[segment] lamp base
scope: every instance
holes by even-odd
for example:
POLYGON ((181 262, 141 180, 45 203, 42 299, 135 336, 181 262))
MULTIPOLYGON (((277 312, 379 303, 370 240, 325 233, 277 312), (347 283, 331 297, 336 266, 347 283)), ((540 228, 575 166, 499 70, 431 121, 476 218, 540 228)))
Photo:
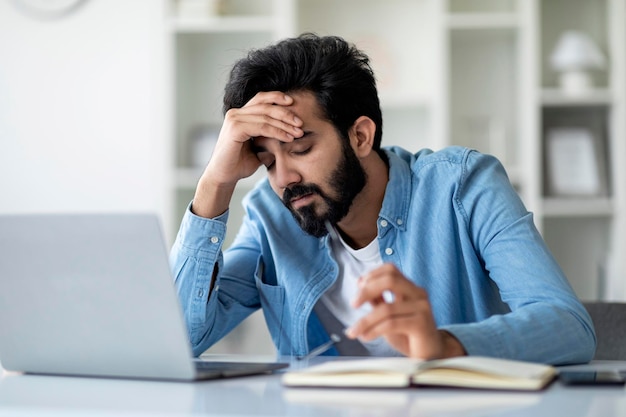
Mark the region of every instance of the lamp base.
POLYGON ((569 95, 580 95, 589 92, 593 86, 593 82, 589 73, 582 71, 568 71, 560 74, 559 79, 559 84, 564 92, 569 95))

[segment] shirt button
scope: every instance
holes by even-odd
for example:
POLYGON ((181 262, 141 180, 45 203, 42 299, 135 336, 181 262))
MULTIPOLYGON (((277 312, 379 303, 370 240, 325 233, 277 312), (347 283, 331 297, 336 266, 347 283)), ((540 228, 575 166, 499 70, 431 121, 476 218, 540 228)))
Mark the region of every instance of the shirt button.
POLYGON ((218 243, 219 242, 219 238, 215 236, 214 236, 210 238, 210 241, 214 244, 218 243))
POLYGON ((388 222, 387 221, 383 219, 384 220, 381 220, 380 224, 382 227, 386 227, 388 226, 388 222))
POLYGON ((403 220, 401 219, 397 219, 396 222, 398 225, 402 225, 403 224, 403 220))
POLYGON ((387 248, 386 247, 385 252, 388 255, 392 255, 393 253, 393 249, 391 248, 387 248))

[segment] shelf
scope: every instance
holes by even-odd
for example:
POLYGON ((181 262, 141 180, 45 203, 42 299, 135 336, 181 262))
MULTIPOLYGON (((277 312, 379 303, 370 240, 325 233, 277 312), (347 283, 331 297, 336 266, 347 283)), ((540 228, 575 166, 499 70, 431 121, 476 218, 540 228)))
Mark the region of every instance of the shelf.
POLYGON ((504 13, 456 13, 448 15, 447 22, 449 28, 455 30, 478 30, 501 29, 514 29, 520 26, 518 14, 504 11, 504 13))
POLYGON ((543 200, 543 215, 546 217, 587 217, 610 216, 614 214, 612 199, 605 197, 573 197, 569 198, 565 197, 550 197, 543 200))
POLYGON ((555 89, 543 89, 540 96, 541 104, 546 107, 586 106, 611 105, 613 98, 611 91, 607 89, 595 89, 580 95, 576 95, 568 94, 559 89, 553 88, 555 89))
POLYGON ((226 16, 222 17, 202 18, 172 18, 169 22, 168 29, 175 33, 223 33, 234 32, 238 33, 247 32, 273 32, 275 24, 274 18, 270 16, 226 16))
MULTIPOLYGON (((203 168, 177 168, 175 171, 175 186, 180 189, 195 189, 198 181, 203 172, 203 168)), ((246 188, 251 189, 259 181, 265 177, 265 168, 262 167, 253 174, 253 175, 240 181, 238 184, 246 188)))

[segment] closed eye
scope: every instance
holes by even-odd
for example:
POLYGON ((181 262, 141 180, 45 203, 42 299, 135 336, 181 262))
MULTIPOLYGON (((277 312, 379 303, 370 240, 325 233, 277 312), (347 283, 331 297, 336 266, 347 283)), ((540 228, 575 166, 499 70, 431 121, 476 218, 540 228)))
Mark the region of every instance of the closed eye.
POLYGON ((312 147, 310 146, 302 150, 292 150, 291 153, 297 155, 305 155, 309 153, 311 151, 312 147))

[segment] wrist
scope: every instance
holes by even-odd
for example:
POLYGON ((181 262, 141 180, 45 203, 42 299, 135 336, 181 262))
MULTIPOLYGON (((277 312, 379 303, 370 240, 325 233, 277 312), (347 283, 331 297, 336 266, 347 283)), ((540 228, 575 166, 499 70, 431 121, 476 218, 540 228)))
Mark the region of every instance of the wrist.
POLYGON ((224 183, 216 183, 204 174, 200 179, 196 188, 191 207, 192 212, 200 217, 209 218, 214 218, 224 213, 229 207, 236 184, 224 183))
POLYGON ((439 330, 442 340, 442 358, 456 357, 459 356, 467 356, 467 353, 459 340, 455 336, 448 332, 443 330, 439 330))

